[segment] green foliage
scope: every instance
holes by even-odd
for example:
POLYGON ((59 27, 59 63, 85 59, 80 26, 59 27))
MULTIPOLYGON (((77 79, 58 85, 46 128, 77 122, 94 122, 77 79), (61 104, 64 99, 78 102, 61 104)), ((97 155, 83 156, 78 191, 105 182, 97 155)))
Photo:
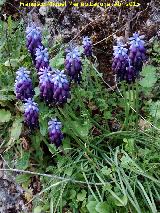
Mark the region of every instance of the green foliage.
POLYGON ((160 101, 156 101, 158 102, 152 102, 150 106, 150 113, 153 118, 155 118, 160 119, 160 101))
POLYGON ((152 49, 150 51, 152 55, 152 58, 153 62, 156 62, 156 64, 160 64, 160 41, 157 39, 155 39, 153 43, 152 49))
POLYGON ((3 122, 1 123, 6 122, 7 122, 11 119, 11 115, 10 111, 7 111, 2 109, 1 111, 0 109, 0 122, 3 122))
POLYGON ((11 128, 11 138, 12 140, 16 140, 19 139, 20 133, 21 135, 22 127, 22 118, 17 117, 14 121, 11 128))
MULTIPOLYGON (((4 141, 0 146, 4 148, 4 157, 11 167, 22 170, 29 170, 44 174, 50 174, 54 176, 53 178, 43 175, 39 175, 40 179, 41 191, 39 195, 33 197, 33 212, 65 212, 63 211, 86 213, 90 212, 95 213, 113 213, 117 212, 121 213, 136 212, 141 213, 154 212, 158 212, 157 202, 160 198, 159 163, 159 155, 160 147, 159 132, 152 128, 142 127, 139 122, 141 118, 138 114, 145 113, 144 117, 147 117, 153 121, 158 123, 160 116, 158 94, 155 100, 151 100, 150 96, 157 85, 159 81, 159 75, 157 67, 150 65, 145 66, 141 74, 142 78, 139 82, 139 86, 135 85, 121 85, 120 89, 124 97, 117 92, 109 91, 107 86, 104 83, 103 74, 98 72, 93 59, 91 63, 87 58, 83 58, 83 68, 82 81, 80 85, 72 85, 71 98, 67 104, 63 107, 51 106, 47 106, 39 100, 39 91, 36 73, 32 75, 35 85, 35 99, 39 106, 40 112, 40 129, 33 132, 24 125, 22 116, 23 110, 21 104, 15 101, 14 90, 15 70, 21 65, 26 66, 33 71, 34 68, 25 46, 23 22, 17 23, 12 21, 10 16, 7 22, 0 22, 0 101, 1 108, 0 113, 0 135, 4 141), (57 117, 62 123, 64 136, 63 144, 58 150, 53 144, 49 144, 48 137, 48 120, 53 117, 57 117), (149 90, 149 95, 145 93, 149 90), (145 95, 141 98, 141 93, 145 95), (145 98, 150 100, 146 102, 145 98), (138 104, 139 99, 142 101, 138 104)), ((51 52, 52 57, 50 61, 51 66, 58 69, 64 69, 64 45, 56 40, 51 52)), ((26 191, 30 190, 32 174, 19 174, 16 178, 17 183, 22 185, 26 191)), ((159 51, 155 43, 153 49, 159 51)), ((159 55, 153 55, 158 59, 159 55)), ((144 123, 148 123, 143 119, 144 123)))
POLYGON ((21 170, 24 170, 28 168, 29 164, 30 153, 28 152, 24 152, 23 151, 22 156, 20 159, 16 159, 18 160, 16 167, 17 168, 21 170))
POLYGON ((50 63, 51 67, 59 69, 63 69, 64 65, 64 55, 63 51, 59 51, 59 52, 55 57, 50 60, 50 63))
POLYGON ((98 203, 97 201, 91 201, 87 204, 87 208, 89 212, 90 213, 97 213, 96 208, 96 207, 98 203))
POLYGON ((144 67, 141 73, 142 77, 143 76, 142 80, 139 81, 141 82, 139 82, 142 87, 144 87, 144 89, 147 88, 152 88, 156 82, 157 80, 156 69, 155 67, 151 65, 148 65, 144 67))

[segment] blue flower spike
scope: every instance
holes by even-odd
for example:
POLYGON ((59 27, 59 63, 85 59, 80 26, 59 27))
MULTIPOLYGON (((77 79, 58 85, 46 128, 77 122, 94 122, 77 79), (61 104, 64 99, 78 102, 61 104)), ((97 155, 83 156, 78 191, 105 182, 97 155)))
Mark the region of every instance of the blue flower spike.
POLYGON ((80 83, 81 79, 82 65, 82 63, 80 57, 80 53, 78 49, 78 47, 71 47, 71 48, 67 50, 67 53, 65 61, 65 68, 69 77, 70 77, 71 81, 73 80, 77 83, 80 83))
POLYGON ((15 90, 16 98, 23 101, 28 98, 32 98, 33 97, 35 93, 33 89, 32 82, 32 81, 29 76, 30 72, 30 70, 29 72, 26 68, 22 67, 21 67, 17 70, 16 75, 15 85, 15 90))
POLYGON ((37 103, 34 102, 32 98, 29 98, 25 100, 24 109, 24 119, 26 124, 32 129, 34 129, 38 127, 39 125, 38 119, 39 117, 39 111, 37 103))
POLYGON ((48 123, 49 138, 51 143, 56 144, 54 145, 58 148, 62 143, 63 137, 63 133, 61 131, 62 126, 61 122, 56 119, 58 118, 55 118, 51 120, 48 123))

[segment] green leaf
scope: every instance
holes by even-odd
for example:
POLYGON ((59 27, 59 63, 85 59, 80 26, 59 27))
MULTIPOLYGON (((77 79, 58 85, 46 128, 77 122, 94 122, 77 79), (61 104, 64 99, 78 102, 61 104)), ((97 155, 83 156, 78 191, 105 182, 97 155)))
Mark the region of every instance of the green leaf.
POLYGON ((55 57, 50 60, 50 64, 52 68, 53 67, 59 69, 63 69, 64 65, 64 58, 63 53, 61 50, 55 57))
POLYGON ((1 123, 6 122, 7 122, 11 119, 11 115, 10 111, 7 111, 2 109, 1 111, 0 109, 0 122, 3 122, 1 123))
POLYGON ((110 111, 104 111, 103 118, 104 116, 104 119, 108 120, 106 119, 111 119, 112 117, 112 115, 110 111))
POLYGON ((108 202, 106 201, 104 202, 99 202, 96 206, 96 208, 95 208, 98 213, 109 213, 110 211, 110 206, 108 202))
POLYGON ((43 207, 42 206, 38 206, 34 208, 33 213, 42 213, 43 209, 43 207))
POLYGON ((17 118, 16 118, 12 125, 11 130, 11 134, 10 139, 11 137, 12 141, 14 141, 18 139, 19 139, 20 133, 21 135, 22 127, 22 121, 23 119, 19 117, 17 118))
POLYGON ((27 169, 27 168, 29 165, 29 161, 30 153, 28 152, 23 152, 22 157, 19 159, 17 159, 17 169, 22 169, 23 170, 27 169))
POLYGON ((106 176, 110 176, 110 175, 112 171, 111 169, 106 166, 101 169, 102 174, 104 174, 106 176))
POLYGON ((96 207, 99 202, 97 201, 89 201, 87 205, 86 206, 89 212, 90 213, 98 213, 95 208, 96 208, 96 207))
POLYGON ((48 125, 47 120, 41 119, 40 120, 40 133, 44 136, 45 136, 48 130, 48 125))
POLYGON ((49 151, 53 154, 55 154, 57 150, 55 145, 53 144, 48 144, 49 151))
POLYGON ((76 191, 73 189, 71 189, 70 193, 70 197, 69 197, 72 201, 76 196, 76 191))
POLYGON ((71 148, 70 139, 69 137, 65 137, 63 140, 63 148, 66 154, 67 153, 69 152, 71 148))
POLYGON ((38 97, 40 95, 40 91, 39 87, 35 87, 34 89, 35 93, 35 97, 38 97))
POLYGON ((8 31, 10 35, 12 31, 12 17, 10 15, 8 18, 8 31))
POLYGON ((150 115, 153 117, 157 117, 155 118, 160 119, 160 101, 156 101, 158 102, 152 102, 150 108, 150 115))
POLYGON ((77 121, 73 121, 73 125, 76 130, 80 136, 85 137, 87 137, 89 133, 89 131, 91 127, 91 125, 89 121, 86 121, 82 124, 78 123, 77 121))
POLYGON ((19 184, 21 184, 29 181, 31 176, 30 174, 19 174, 21 175, 17 175, 16 178, 16 182, 19 184))
POLYGON ((121 201, 122 202, 118 201, 120 200, 114 199, 114 202, 116 206, 126 206, 128 201, 128 199, 126 195, 125 195, 121 198, 120 197, 121 201))
POLYGON ((85 200, 87 192, 84 190, 81 191, 81 192, 77 194, 77 201, 81 201, 85 200))
POLYGON ((9 66, 13 67, 17 67, 18 65, 19 60, 17 59, 9 59, 11 60, 8 60, 3 64, 7 67, 11 67, 9 66))
POLYGON ((68 175, 66 176, 71 176, 73 172, 73 167, 68 167, 64 170, 64 174, 68 175))
POLYGON ((139 82, 141 86, 145 88, 149 88, 153 87, 157 80, 156 72, 156 68, 154 66, 148 65, 144 67, 141 73, 142 77, 143 76, 142 80, 139 81, 141 82, 139 82))
POLYGON ((13 100, 16 98, 14 97, 16 96, 7 94, 5 95, 0 93, 0 102, 3 104, 5 104, 6 102, 7 105, 7 101, 13 100), (5 102, 5 103, 4 103, 4 102, 5 102))

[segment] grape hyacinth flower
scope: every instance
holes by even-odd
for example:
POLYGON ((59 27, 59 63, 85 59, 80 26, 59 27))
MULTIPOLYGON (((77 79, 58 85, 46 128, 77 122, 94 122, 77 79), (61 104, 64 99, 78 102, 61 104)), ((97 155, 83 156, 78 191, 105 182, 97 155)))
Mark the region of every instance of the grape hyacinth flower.
POLYGON ((53 101, 54 85, 52 81, 53 77, 53 75, 51 73, 50 68, 45 68, 40 70, 42 71, 40 72, 39 73, 40 77, 39 78, 39 82, 40 94, 40 98, 46 102, 47 103, 52 103, 53 101))
POLYGON ((68 48, 66 57, 65 62, 65 67, 69 76, 70 76, 71 80, 75 80, 73 81, 80 83, 81 77, 82 67, 82 63, 80 58, 80 54, 77 47, 73 47, 69 50, 68 48))
POLYGON ((67 98, 70 98, 70 90, 69 83, 67 79, 67 77, 64 73, 64 71, 62 71, 56 70, 54 74, 53 75, 53 79, 52 81, 54 85, 54 90, 53 97, 55 101, 55 103, 59 105, 59 104, 63 104, 67 102, 67 98))
POLYGON ((130 50, 129 57, 131 61, 132 66, 134 66, 137 76, 142 69, 143 63, 143 61, 144 61, 146 57, 145 56, 146 51, 144 45, 145 42, 143 41, 144 35, 141 35, 140 37, 139 33, 134 32, 133 37, 131 37, 129 38, 130 42, 129 45, 130 43, 130 48, 129 48, 130 50))
POLYGON ((39 71, 41 68, 47 68, 49 65, 49 56, 47 48, 42 47, 44 46, 38 46, 40 47, 36 48, 36 54, 35 52, 36 58, 35 57, 36 62, 36 66, 35 64, 37 70, 39 71))
POLYGON ((83 39, 83 40, 82 44, 83 42, 84 53, 87 57, 90 56, 88 57, 92 56, 92 43, 91 39, 87 36, 86 35, 83 39))
POLYGON ((48 126, 49 136, 51 143, 55 144, 55 145, 57 148, 61 145, 63 137, 63 135, 61 131, 62 126, 61 122, 58 121, 56 117, 55 119, 53 119, 48 122, 48 126))
POLYGON ((125 47, 125 45, 119 42, 117 45, 118 46, 113 46, 114 53, 113 54, 114 56, 112 64, 112 68, 117 76, 120 80, 124 80, 125 75, 126 71, 127 66, 128 68, 128 57, 127 53, 128 51, 125 47))
POLYGON ((40 31, 36 26, 35 27, 33 23, 32 26, 28 26, 26 29, 26 41, 27 39, 26 45, 28 49, 31 54, 34 64, 35 62, 35 56, 36 48, 39 48, 37 47, 42 46, 42 36, 40 31))
POLYGON ((26 124, 32 129, 34 129, 38 127, 39 125, 39 120, 38 122, 39 115, 39 111, 37 103, 36 103, 31 99, 33 98, 30 98, 25 100, 26 101, 24 105, 24 119, 26 124))
POLYGON ((128 84, 133 83, 131 82, 135 82, 136 76, 137 78, 135 68, 133 66, 129 65, 126 69, 125 79, 128 84))
POLYGON ((22 67, 18 69, 16 73, 17 77, 16 75, 15 86, 15 90, 16 98, 21 100, 24 101, 24 99, 31 98, 33 97, 35 93, 34 92, 32 84, 32 82, 29 76, 30 72, 26 68, 22 67))

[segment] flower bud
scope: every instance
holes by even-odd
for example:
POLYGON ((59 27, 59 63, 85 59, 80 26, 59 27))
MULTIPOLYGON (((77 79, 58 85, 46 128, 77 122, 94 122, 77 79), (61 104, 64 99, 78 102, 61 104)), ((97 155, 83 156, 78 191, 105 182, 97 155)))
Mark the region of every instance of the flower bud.
POLYGON ((40 98, 46 102, 47 103, 51 103, 53 102, 54 86, 53 82, 52 81, 53 77, 50 71, 50 68, 45 68, 40 70, 42 71, 38 73, 40 74, 39 80, 40 96, 40 98))
POLYGON ((30 72, 26 68, 22 67, 18 69, 16 73, 17 77, 16 75, 15 86, 15 90, 16 98, 21 100, 24 101, 24 99, 31 98, 33 97, 35 93, 33 89, 32 82, 29 76, 30 72))
POLYGON ((129 57, 131 61, 131 65, 134 66, 135 69, 137 74, 142 70, 143 62, 144 61, 146 57, 145 58, 146 51, 144 45, 145 42, 143 41, 144 35, 141 35, 140 37, 139 33, 134 33, 132 38, 131 36, 129 39, 130 41, 129 45, 130 43, 130 48, 129 57))
POLYGON ((37 127, 38 127, 39 123, 38 120, 39 116, 39 112, 38 105, 30 98, 25 100, 26 101, 24 105, 24 114, 25 122, 29 127, 33 129, 37 127))
POLYGON ((126 72, 125 77, 126 82, 130 84, 130 83, 135 82, 135 80, 137 76, 136 75, 135 68, 132 66, 130 66, 126 68, 126 72))
POLYGON ((63 137, 63 135, 61 131, 62 126, 61 122, 59 122, 56 118, 54 119, 53 119, 48 122, 48 126, 49 136, 51 143, 54 143, 56 147, 59 147, 61 145, 63 137))
POLYGON ((62 104, 66 103, 67 102, 67 98, 70 98, 70 90, 69 83, 67 79, 67 77, 64 73, 64 71, 62 71, 56 70, 54 74, 53 73, 53 77, 52 81, 54 85, 54 90, 53 97, 55 101, 55 103, 59 105, 62 104))
POLYGON ((34 24, 31 25, 33 26, 28 26, 26 29, 26 41, 27 39, 26 45, 28 49, 31 54, 34 64, 35 62, 35 56, 36 48, 39 48, 37 47, 42 46, 42 36, 40 30, 39 31, 38 27, 34 26, 34 24))
POLYGON ((114 52, 113 54, 114 56, 112 64, 112 68, 114 71, 116 75, 117 73, 117 78, 121 79, 119 80, 124 80, 125 72, 126 74, 126 69, 128 66, 128 57, 127 53, 128 51, 122 43, 118 43, 116 47, 115 45, 113 48, 114 52))
POLYGON ((82 67, 82 63, 80 58, 80 54, 77 47, 73 48, 70 48, 72 49, 66 51, 69 53, 67 53, 65 61, 65 68, 67 71, 67 73, 71 79, 71 80, 75 80, 73 81, 80 83, 81 77, 82 67))
POLYGON ((87 57, 90 56, 92 56, 92 42, 88 36, 86 36, 83 38, 83 42, 81 43, 83 43, 84 53, 87 57))
POLYGON ((37 70, 40 71, 41 68, 48 68, 49 64, 49 56, 47 48, 42 47, 44 46, 38 46, 40 47, 36 48, 36 54, 35 52, 36 58, 35 57, 36 64, 36 66, 35 64, 37 70))

